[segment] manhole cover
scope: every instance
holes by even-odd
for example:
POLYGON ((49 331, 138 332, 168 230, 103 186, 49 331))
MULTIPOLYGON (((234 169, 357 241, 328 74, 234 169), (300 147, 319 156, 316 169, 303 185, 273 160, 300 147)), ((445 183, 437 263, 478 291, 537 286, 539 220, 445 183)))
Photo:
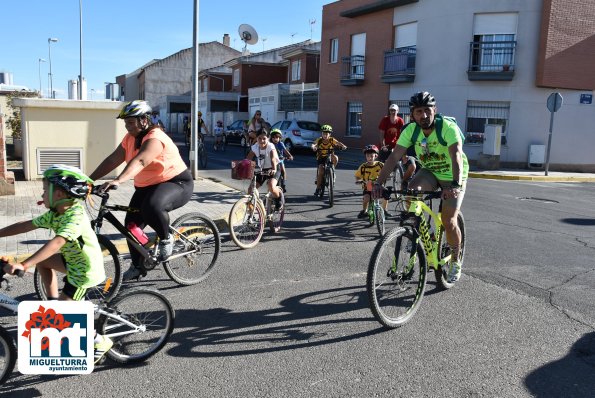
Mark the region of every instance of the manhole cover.
POLYGON ((539 198, 533 197, 517 197, 517 199, 522 200, 526 200, 539 202, 544 203, 559 203, 558 201, 550 199, 539 198))

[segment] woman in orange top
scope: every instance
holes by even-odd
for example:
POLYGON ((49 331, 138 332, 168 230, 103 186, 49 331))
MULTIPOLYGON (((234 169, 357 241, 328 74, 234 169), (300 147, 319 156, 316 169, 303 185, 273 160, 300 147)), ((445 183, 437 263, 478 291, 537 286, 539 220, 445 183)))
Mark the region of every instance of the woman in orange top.
MULTIPOLYGON (((93 180, 103 177, 125 161, 127 165, 117 178, 102 184, 103 191, 134 178, 135 191, 130 201, 130 207, 140 209, 140 212, 126 214, 125 225, 133 223, 142 229, 147 225, 152 226, 159 238, 159 260, 164 261, 171 255, 173 248, 173 240, 168 231, 170 220, 168 212, 183 206, 190 201, 194 186, 191 174, 181 157, 176 146, 169 136, 158 126, 151 123, 151 108, 145 101, 137 100, 125 104, 118 117, 123 119, 128 133, 114 152, 107 157, 91 174, 93 180)), ((141 255, 129 244, 132 266, 124 275, 125 281, 146 275, 146 270, 142 266, 141 255)))

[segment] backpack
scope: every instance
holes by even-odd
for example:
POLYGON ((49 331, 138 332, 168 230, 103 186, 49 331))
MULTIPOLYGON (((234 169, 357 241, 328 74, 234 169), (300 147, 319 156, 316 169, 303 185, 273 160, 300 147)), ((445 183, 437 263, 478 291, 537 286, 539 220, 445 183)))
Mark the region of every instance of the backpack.
MULTIPOLYGON (((438 113, 435 117, 435 128, 438 140, 441 145, 447 146, 447 144, 443 137, 442 132, 443 120, 446 119, 456 124, 457 124, 455 117, 445 116, 441 115, 443 114, 438 113)), ((416 124, 414 132, 411 139, 411 140, 414 145, 421 131, 420 126, 416 124)), ((465 140, 465 137, 459 128, 459 133, 463 144, 465 140)))

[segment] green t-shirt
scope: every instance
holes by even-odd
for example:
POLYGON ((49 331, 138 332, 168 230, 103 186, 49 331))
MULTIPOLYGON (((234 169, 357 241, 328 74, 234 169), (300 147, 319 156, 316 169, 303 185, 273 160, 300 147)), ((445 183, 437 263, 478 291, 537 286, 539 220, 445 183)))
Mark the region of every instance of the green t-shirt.
POLYGON ((56 235, 65 238, 66 242, 60 250, 66 264, 68 282, 75 287, 84 288, 93 287, 104 281, 106 277, 103 261, 103 255, 96 235, 92 229, 86 213, 80 201, 76 201, 63 215, 51 210, 32 220, 33 225, 42 228, 51 229, 56 235))
MULTIPOLYGON (((460 130, 457 124, 445 118, 443 119, 442 136, 448 146, 440 145, 435 128, 428 138, 423 133, 423 129, 419 134, 415 143, 412 143, 413 134, 415 130, 416 123, 411 123, 403 130, 397 143, 399 145, 407 148, 413 144, 418 159, 424 168, 432 172, 438 180, 449 181, 453 181, 452 165, 452 161, 449 154, 448 147, 460 140, 461 135, 460 130), (423 148, 422 142, 425 138, 427 151, 423 148)), ((462 181, 466 180, 468 176, 469 166, 466 155, 462 153, 463 168, 462 171, 462 181)))

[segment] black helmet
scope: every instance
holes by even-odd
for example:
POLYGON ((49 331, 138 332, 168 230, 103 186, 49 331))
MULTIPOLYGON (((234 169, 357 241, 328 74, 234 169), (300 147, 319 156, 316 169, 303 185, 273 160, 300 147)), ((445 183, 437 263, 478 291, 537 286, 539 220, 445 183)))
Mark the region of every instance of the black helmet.
POLYGON ((434 107, 436 104, 436 100, 429 92, 425 91, 416 93, 411 97, 409 101, 409 105, 411 108, 422 107, 434 107))

